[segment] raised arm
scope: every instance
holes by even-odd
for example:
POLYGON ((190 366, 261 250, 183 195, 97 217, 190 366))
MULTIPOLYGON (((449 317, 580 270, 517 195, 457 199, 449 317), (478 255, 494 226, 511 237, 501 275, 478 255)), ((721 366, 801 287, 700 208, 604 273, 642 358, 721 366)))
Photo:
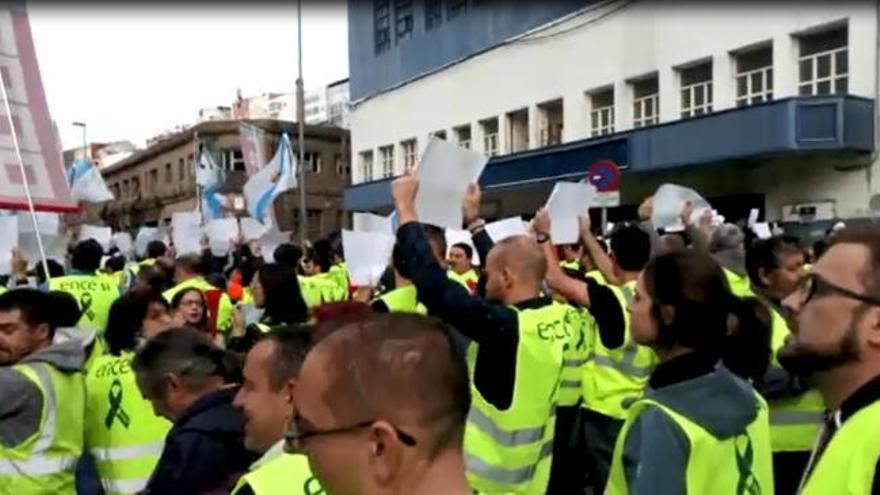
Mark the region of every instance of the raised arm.
POLYGON ((614 265, 610 257, 600 245, 599 242, 592 233, 591 228, 591 221, 589 215, 582 215, 580 218, 580 236, 585 247, 596 265, 608 281, 618 286, 622 281, 617 278, 613 269, 614 265))
POLYGON ((537 235, 539 244, 544 252, 547 264, 546 282, 553 291, 561 295, 569 301, 580 306, 589 307, 590 302, 586 283, 567 276, 560 267, 549 236, 551 223, 548 211, 543 208, 536 213, 533 223, 533 227, 537 235))

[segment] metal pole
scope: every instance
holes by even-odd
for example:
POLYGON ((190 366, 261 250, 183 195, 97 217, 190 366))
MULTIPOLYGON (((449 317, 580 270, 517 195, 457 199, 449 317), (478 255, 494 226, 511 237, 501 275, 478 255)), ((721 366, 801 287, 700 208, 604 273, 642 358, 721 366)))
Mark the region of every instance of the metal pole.
POLYGON ((2 93, 6 114, 13 141, 14 148, 18 162, 27 201, 33 225, 38 248, 42 263, 46 280, 50 279, 50 273, 37 219, 36 212, 30 188, 29 180, 22 156, 18 138, 5 84, 2 77, 0 79, 0 90, 2 93))
POLYGON ((84 156, 90 160, 91 160, 90 151, 90 149, 88 145, 87 134, 87 127, 85 123, 83 123, 82 126, 83 144, 84 152, 84 156))
POLYGON ((202 216, 202 220, 204 224, 201 199, 201 188, 198 182, 198 174, 196 169, 201 167, 200 155, 199 136, 198 131, 194 131, 193 136, 194 155, 193 164, 194 169, 190 172, 195 176, 195 188, 197 204, 196 206, 197 212, 202 216))
POLYGON ((306 246, 307 236, 306 197, 306 187, 304 165, 304 90, 302 56, 302 0, 297 0, 298 26, 298 77, 296 82, 297 96, 298 152, 298 157, 297 164, 299 173, 298 176, 299 198, 299 220, 301 245, 306 246))

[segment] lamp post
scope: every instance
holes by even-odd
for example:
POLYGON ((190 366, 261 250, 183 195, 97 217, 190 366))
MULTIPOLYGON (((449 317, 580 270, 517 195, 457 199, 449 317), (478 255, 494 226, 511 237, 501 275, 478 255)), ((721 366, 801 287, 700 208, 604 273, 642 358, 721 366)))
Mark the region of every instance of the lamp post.
POLYGON ((302 54, 302 0, 297 0, 298 26, 298 77, 296 83, 298 138, 298 164, 299 208, 299 223, 300 229, 301 245, 305 248, 307 237, 306 196, 305 191, 306 187, 304 165, 304 92, 302 54))

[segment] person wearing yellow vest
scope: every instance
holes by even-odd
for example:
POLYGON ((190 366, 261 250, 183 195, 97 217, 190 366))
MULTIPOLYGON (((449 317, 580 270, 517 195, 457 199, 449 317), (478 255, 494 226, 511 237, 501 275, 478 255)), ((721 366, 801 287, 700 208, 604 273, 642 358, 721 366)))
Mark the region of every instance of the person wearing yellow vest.
POLYGON ((629 408, 627 419, 616 442, 609 480, 604 493, 611 495, 646 493, 658 494, 773 493, 773 476, 767 404, 749 382, 761 379, 768 363, 770 329, 764 322, 767 313, 759 302, 740 300, 729 291, 721 267, 706 254, 698 251, 681 250, 657 256, 647 265, 638 282, 636 296, 630 305, 633 338, 639 343, 655 350, 661 361, 652 374, 645 394, 629 408))
POLYGON ((565 318, 569 308, 540 295, 546 267, 545 257, 535 240, 525 236, 510 237, 496 244, 489 253, 486 262, 486 295, 490 302, 472 295, 458 284, 450 280, 432 252, 423 227, 418 223, 414 203, 419 181, 411 171, 393 183, 393 194, 399 222, 395 268, 416 286, 419 300, 435 315, 472 340, 467 353, 473 398, 464 437, 464 452, 468 481, 473 489, 482 493, 545 493, 549 483, 554 450, 555 412, 559 405, 565 347, 574 340, 573 333, 567 328, 565 318))
POLYGON ((110 354, 98 358, 86 369, 86 385, 85 444, 93 458, 105 493, 109 495, 139 493, 145 486, 159 459, 171 422, 155 414, 150 403, 142 397, 131 368, 134 351, 139 342, 157 335, 168 328, 171 323, 168 304, 160 295, 150 291, 135 291, 122 296, 111 307, 105 339, 110 354))
POLYGON ((129 283, 129 287, 132 287, 137 279, 141 271, 145 267, 154 266, 158 258, 164 258, 167 254, 167 248, 164 242, 155 240, 149 242, 146 247, 145 258, 140 261, 135 263, 131 263, 125 268, 128 275, 129 283))
MULTIPOLYGON (((176 284, 173 288, 166 290, 162 295, 169 303, 179 291, 188 288, 196 288, 205 291, 218 289, 204 279, 204 267, 201 257, 197 255, 184 255, 175 261, 174 277, 176 284)), ((220 298, 216 320, 218 331, 225 334, 232 330, 234 305, 228 295, 223 293, 220 298)))
POLYGON ((40 494, 75 493, 75 467, 83 452, 84 381, 82 372, 85 360, 84 342, 68 329, 57 328, 51 309, 51 296, 33 289, 15 289, 0 295, 0 409, 0 490, 13 494, 40 494))
MULTIPOLYGON (((585 448, 583 465, 587 475, 583 482, 586 488, 598 494, 603 490, 607 480, 615 441, 627 415, 627 406, 641 396, 658 357, 652 350, 634 341, 631 331, 630 317, 627 307, 635 295, 635 285, 641 271, 651 256, 650 236, 641 228, 633 225, 619 227, 611 236, 611 257, 606 253, 592 233, 589 218, 585 216, 580 219, 580 235, 585 247, 609 283, 603 285, 590 276, 583 281, 568 277, 555 262, 547 266, 547 283, 551 290, 566 298, 570 303, 589 310, 595 323, 595 328, 590 357, 582 368, 582 425, 585 448)), ((536 215, 533 228, 549 231, 551 226, 548 211, 541 209, 536 215)), ((544 246, 545 256, 552 256, 551 246, 544 246)))
POLYGON ((806 495, 843 494, 875 494, 880 492, 880 329, 880 286, 877 282, 880 271, 880 234, 877 230, 855 231, 845 229, 835 233, 829 248, 818 260, 801 285, 782 302, 796 323, 793 334, 779 353, 779 360, 784 366, 812 377, 829 411, 803 476, 799 493, 806 495))
POLYGON ((561 268, 570 270, 579 271, 583 270, 582 259, 584 256, 584 250, 582 245, 578 243, 572 244, 564 244, 558 247, 561 254, 559 264, 561 268))
POLYGON ((272 495, 277 494, 316 495, 323 492, 320 482, 313 475, 304 454, 284 454, 284 434, 295 413, 296 397, 294 391, 301 367, 312 342, 312 329, 307 326, 282 326, 273 329, 261 337, 248 353, 243 371, 243 382, 233 403, 243 411, 245 418, 245 446, 252 451, 263 453, 262 457, 253 464, 250 471, 240 478, 232 494, 237 495, 272 495))
MULTIPOLYGON (((382 294, 371 303, 372 311, 381 313, 392 312, 415 313, 426 315, 428 310, 418 299, 418 291, 411 281, 399 273, 392 265, 390 269, 394 277, 394 288, 382 294)), ((425 232, 431 252, 438 263, 442 265, 446 262, 444 255, 446 248, 446 241, 444 232, 440 229, 433 226, 425 225, 425 232)), ((398 259, 401 254, 396 243, 392 251, 392 259, 398 259)))
POLYGON ((79 326, 95 328, 100 334, 105 329, 110 306, 120 295, 118 285, 109 277, 97 274, 103 254, 103 249, 97 241, 90 239, 76 245, 73 251, 71 259, 71 272, 66 276, 51 278, 49 282, 49 290, 66 292, 70 294, 78 301, 82 314, 79 326))
POLYGON ((472 265, 473 249, 467 243, 457 243, 449 248, 448 263, 449 269, 448 274, 449 278, 463 286, 472 294, 476 294, 479 277, 472 265))

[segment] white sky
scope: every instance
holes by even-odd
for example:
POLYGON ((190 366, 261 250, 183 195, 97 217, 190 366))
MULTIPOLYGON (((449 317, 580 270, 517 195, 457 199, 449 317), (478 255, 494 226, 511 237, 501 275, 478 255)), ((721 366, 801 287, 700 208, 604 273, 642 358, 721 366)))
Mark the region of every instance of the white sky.
MULTIPOLYGON (((57 124, 65 149, 82 145, 82 130, 71 125, 75 121, 87 122, 88 141, 99 142, 127 139, 142 147, 146 139, 180 124, 193 123, 200 108, 232 104, 240 87, 246 97, 265 92, 294 92, 297 73, 297 27, 296 2, 261 5, 198 4, 179 7, 169 3, 128 7, 105 3, 94 5, 55 5, 36 2, 28 5, 32 32, 51 115, 57 124)), ((348 77, 346 3, 303 4, 303 67, 306 90, 348 77)))

